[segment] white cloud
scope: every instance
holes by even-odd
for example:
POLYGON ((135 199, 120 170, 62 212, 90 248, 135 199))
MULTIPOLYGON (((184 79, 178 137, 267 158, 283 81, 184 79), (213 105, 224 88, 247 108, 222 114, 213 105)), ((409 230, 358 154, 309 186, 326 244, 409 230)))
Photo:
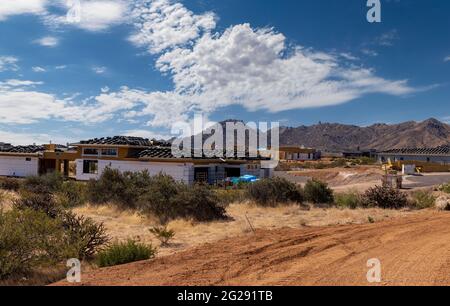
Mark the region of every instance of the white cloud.
POLYGON ((50 36, 46 36, 34 41, 34 43, 38 44, 45 47, 56 47, 59 43, 59 39, 55 37, 50 36))
MULTIPOLYGON (((84 0, 79 3, 81 4, 79 12, 80 22, 72 22, 68 20, 67 15, 62 15, 46 14, 44 21, 48 25, 56 27, 63 26, 74 26, 84 30, 95 32, 106 30, 111 27, 125 22, 128 15, 127 13, 129 9, 130 2, 126 0, 84 0)), ((71 7, 63 2, 63 6, 69 11, 71 7)))
POLYGON ((17 71, 19 68, 17 64, 18 60, 19 62, 18 58, 11 56, 0 56, 0 72, 11 70, 12 71, 17 71))
POLYGON ((124 136, 130 136, 141 137, 150 139, 163 140, 167 140, 173 137, 171 137, 171 136, 154 132, 150 130, 139 129, 135 129, 133 130, 129 130, 124 133, 124 136))
POLYGON ((450 62, 450 55, 444 58, 444 62, 450 62))
POLYGON ((41 144, 45 144, 51 141, 52 143, 65 144, 69 139, 63 136, 59 135, 52 135, 45 133, 16 132, 10 131, 0 130, 0 141, 10 143, 13 145, 22 145, 41 144))
POLYGON ((66 69, 68 67, 65 65, 58 65, 60 66, 55 66, 55 69, 60 70, 66 69))
POLYGON ((97 74, 104 74, 107 70, 107 68, 102 66, 94 66, 93 68, 92 66, 92 71, 97 74))
MULTIPOLYGON (((275 112, 297 109, 335 105, 348 102, 371 93, 382 93, 399 96, 415 92, 408 84, 407 80, 388 80, 377 76, 374 70, 355 66, 350 62, 356 59, 353 55, 344 53, 338 56, 308 49, 301 46, 289 48, 286 43, 286 38, 272 29, 254 29, 248 24, 233 25, 222 33, 213 33, 215 25, 213 13, 195 15, 181 4, 166 0, 147 1, 141 0, 134 11, 136 32, 130 38, 132 42, 147 49, 150 54, 160 54, 156 66, 161 72, 172 76, 175 90, 166 92, 148 92, 126 89, 103 96, 114 96, 135 106, 141 106, 139 112, 130 111, 124 114, 128 117, 147 115, 151 116, 150 125, 158 126, 170 124, 177 120, 184 120, 195 111, 209 113, 230 105, 241 105, 251 111, 264 110, 275 112)), ((379 44, 386 44, 397 37, 397 32, 393 31, 380 37, 379 44)))
POLYGON ((138 0, 132 14, 135 20, 136 33, 130 37, 130 41, 139 46, 147 47, 150 52, 157 53, 174 46, 186 44, 199 37, 202 31, 209 31, 215 28, 215 15, 211 13, 207 13, 202 15, 194 15, 194 13, 188 10, 181 4, 166 0, 156 0, 151 2, 144 0, 138 0))
POLYGON ((46 71, 46 69, 42 67, 36 66, 31 68, 33 69, 32 70, 37 73, 47 72, 46 71))
POLYGON ((11 90, 18 87, 27 87, 31 86, 42 85, 43 83, 44 82, 40 82, 25 80, 10 79, 5 81, 0 81, 0 90, 11 90))
POLYGON ((34 14, 36 15, 45 13, 46 11, 47 0, 0 0, 0 21, 3 21, 12 16, 24 14, 34 14))

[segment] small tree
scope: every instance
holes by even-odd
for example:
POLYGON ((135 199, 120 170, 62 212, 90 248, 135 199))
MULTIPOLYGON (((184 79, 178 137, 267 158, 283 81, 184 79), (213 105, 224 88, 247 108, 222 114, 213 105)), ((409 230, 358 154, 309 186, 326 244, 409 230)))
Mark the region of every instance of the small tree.
POLYGON ((314 179, 307 182, 304 188, 304 192, 305 194, 306 200, 315 204, 330 204, 334 202, 333 190, 329 188, 327 184, 318 180, 314 179))
POLYGON ((375 186, 377 187, 371 188, 364 193, 362 202, 364 207, 378 207, 386 209, 398 209, 409 206, 408 200, 406 195, 400 191, 396 189, 389 187, 385 187, 375 186))
POLYGON ((173 239, 175 235, 175 231, 171 230, 168 230, 167 226, 162 226, 160 227, 154 227, 148 230, 161 242, 162 247, 163 246, 167 246, 169 245, 169 241, 173 239))

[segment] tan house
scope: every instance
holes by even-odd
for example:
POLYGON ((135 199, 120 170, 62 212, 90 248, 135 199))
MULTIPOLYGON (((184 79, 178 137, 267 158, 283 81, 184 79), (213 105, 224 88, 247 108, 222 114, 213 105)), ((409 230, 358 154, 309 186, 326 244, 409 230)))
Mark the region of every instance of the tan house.
POLYGON ((123 172, 129 171, 134 172, 146 170, 151 174, 165 173, 180 181, 191 184, 197 181, 207 182, 211 184, 233 177, 239 177, 245 175, 252 175, 259 178, 270 177, 274 170, 261 168, 261 162, 267 159, 259 158, 194 158, 190 157, 178 158, 172 155, 170 144, 153 141, 138 137, 115 136, 111 137, 94 139, 83 141, 66 146, 54 145, 15 147, 0 152, 0 176, 24 177, 32 175, 37 175, 57 171, 69 176, 69 163, 75 163, 75 179, 82 181, 99 178, 106 168, 118 169, 123 172))
POLYGON ((283 146, 279 148, 280 154, 280 160, 285 161, 308 161, 317 160, 321 158, 321 152, 311 148, 307 148, 296 146, 283 146))

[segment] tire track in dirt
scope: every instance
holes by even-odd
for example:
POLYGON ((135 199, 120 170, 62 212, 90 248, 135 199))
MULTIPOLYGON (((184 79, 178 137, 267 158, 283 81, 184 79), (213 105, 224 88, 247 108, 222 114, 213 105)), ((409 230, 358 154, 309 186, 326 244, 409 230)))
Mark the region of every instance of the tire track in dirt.
MULTIPOLYGON (((365 263, 372 258, 378 258, 382 265, 382 285, 450 285, 450 213, 430 211, 426 211, 412 216, 374 224, 337 226, 317 228, 285 229, 271 231, 259 230, 254 234, 232 238, 194 248, 177 254, 153 260, 91 271, 82 275, 83 285, 370 285, 366 279, 367 268, 365 263)), ((63 281, 57 285, 66 285, 63 281)))

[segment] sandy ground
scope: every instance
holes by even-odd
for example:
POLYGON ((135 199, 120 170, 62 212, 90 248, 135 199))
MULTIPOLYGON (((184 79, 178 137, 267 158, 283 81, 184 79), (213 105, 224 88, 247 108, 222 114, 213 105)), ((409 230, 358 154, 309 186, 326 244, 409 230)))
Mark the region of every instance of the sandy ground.
MULTIPOLYGON (((169 256, 131 264, 96 270, 83 274, 83 285, 364 285, 370 285, 366 278, 368 270, 367 263, 368 259, 377 258, 381 263, 381 285, 450 285, 450 213, 431 211, 423 211, 404 218, 398 218, 373 224, 320 227, 286 228, 274 230, 259 230, 255 233, 250 233, 208 244, 169 256)), ((63 282, 58 285, 67 285, 63 282)))
POLYGON ((300 171, 276 172, 276 176, 282 177, 299 184, 303 184, 312 178, 314 178, 328 183, 331 188, 338 192, 343 192, 351 190, 363 192, 372 187, 380 184, 383 172, 381 171, 379 167, 373 166, 356 166, 358 167, 346 168, 316 169, 309 169, 300 171))
MULTIPOLYGON (((224 222, 196 223, 180 220, 171 222, 167 227, 175 231, 176 235, 169 247, 159 248, 158 256, 170 255, 192 247, 253 232, 251 228, 260 229, 277 229, 286 227, 299 228, 310 226, 319 226, 368 223, 369 217, 376 221, 379 221, 413 214, 417 212, 375 209, 359 209, 355 210, 331 208, 327 209, 314 208, 306 210, 298 206, 289 206, 274 208, 262 208, 249 204, 232 204, 227 209, 227 213, 233 220, 224 222)), ((104 222, 110 236, 121 241, 131 238, 160 247, 160 244, 148 230, 158 224, 155 220, 144 218, 135 213, 124 211, 120 211, 107 206, 96 207, 86 206, 74 210, 75 213, 90 217, 99 222, 104 222)))

